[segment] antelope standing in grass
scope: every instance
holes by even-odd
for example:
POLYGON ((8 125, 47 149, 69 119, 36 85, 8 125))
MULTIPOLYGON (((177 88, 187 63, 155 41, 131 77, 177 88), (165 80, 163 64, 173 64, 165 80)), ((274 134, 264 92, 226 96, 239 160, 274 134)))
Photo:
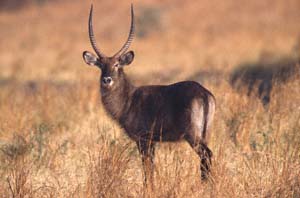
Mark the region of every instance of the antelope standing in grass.
POLYGON ((151 182, 153 178, 153 162, 155 142, 173 142, 185 139, 200 157, 201 180, 206 180, 209 176, 212 153, 207 144, 207 140, 210 126, 212 122, 215 109, 215 100, 213 94, 198 83, 193 81, 184 81, 169 85, 153 85, 137 87, 132 84, 124 71, 125 66, 131 64, 134 58, 134 51, 127 51, 133 39, 135 26, 133 7, 131 4, 131 25, 129 35, 127 41, 117 53, 111 57, 104 55, 99 49, 96 44, 93 31, 93 6, 91 6, 88 25, 90 42, 97 55, 87 51, 82 52, 84 60, 88 65, 95 66, 101 69, 100 86, 101 97, 104 107, 107 112, 125 131, 128 136, 136 143, 140 153, 141 153, 145 176, 145 182, 150 175, 151 182))

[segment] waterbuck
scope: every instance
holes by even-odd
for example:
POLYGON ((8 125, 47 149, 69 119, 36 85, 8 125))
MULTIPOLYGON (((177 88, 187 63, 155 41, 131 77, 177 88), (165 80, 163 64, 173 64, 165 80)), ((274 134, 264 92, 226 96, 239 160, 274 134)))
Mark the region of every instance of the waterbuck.
POLYGON ((104 55, 99 49, 96 44, 93 31, 93 6, 91 6, 88 25, 90 42, 94 50, 97 55, 87 51, 82 52, 84 60, 88 65, 95 66, 101 69, 100 86, 101 97, 103 105, 108 114, 122 127, 130 138, 135 141, 142 156, 142 160, 145 174, 145 182, 148 176, 152 180, 154 150, 156 142, 177 141, 185 139, 196 152, 199 155, 201 163, 200 167, 202 180, 206 180, 209 174, 212 154, 211 150, 207 147, 208 130, 212 122, 215 109, 215 100, 213 95, 205 88, 198 83, 193 81, 184 81, 169 85, 154 85, 137 87, 132 84, 124 71, 125 66, 131 64, 134 58, 134 51, 127 51, 133 39, 135 26, 133 7, 131 4, 131 25, 129 35, 127 40, 123 46, 116 54, 111 57, 104 55))

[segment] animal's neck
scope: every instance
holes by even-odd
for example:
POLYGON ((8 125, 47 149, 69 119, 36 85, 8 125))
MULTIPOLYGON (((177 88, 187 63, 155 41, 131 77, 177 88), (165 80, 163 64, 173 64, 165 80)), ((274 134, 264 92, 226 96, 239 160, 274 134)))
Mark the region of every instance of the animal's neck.
POLYGON ((125 74, 123 74, 119 80, 118 85, 112 89, 106 89, 101 87, 101 96, 103 105, 106 110, 110 115, 112 118, 118 121, 122 115, 122 113, 126 112, 127 108, 130 106, 131 102, 131 96, 135 88, 125 74))

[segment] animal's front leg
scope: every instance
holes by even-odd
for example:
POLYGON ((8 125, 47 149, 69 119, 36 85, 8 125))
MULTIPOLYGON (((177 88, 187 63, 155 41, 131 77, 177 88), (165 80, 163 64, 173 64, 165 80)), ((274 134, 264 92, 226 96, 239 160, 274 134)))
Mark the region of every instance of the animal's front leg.
POLYGON ((135 143, 137 143, 138 149, 142 157, 143 168, 144 172, 144 183, 147 187, 150 186, 153 188, 153 180, 154 164, 153 160, 154 160, 155 149, 155 145, 154 144, 151 140, 147 139, 140 139, 140 140, 135 143), (149 184, 151 185, 148 185, 149 184))

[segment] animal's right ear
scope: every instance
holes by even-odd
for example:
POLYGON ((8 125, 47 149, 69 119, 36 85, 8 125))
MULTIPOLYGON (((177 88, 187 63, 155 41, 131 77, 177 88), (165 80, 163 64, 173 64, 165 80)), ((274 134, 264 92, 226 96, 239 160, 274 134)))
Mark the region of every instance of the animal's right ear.
POLYGON ((83 58, 85 62, 89 65, 94 66, 100 66, 100 62, 97 56, 90 52, 86 51, 84 51, 83 54, 83 58))

